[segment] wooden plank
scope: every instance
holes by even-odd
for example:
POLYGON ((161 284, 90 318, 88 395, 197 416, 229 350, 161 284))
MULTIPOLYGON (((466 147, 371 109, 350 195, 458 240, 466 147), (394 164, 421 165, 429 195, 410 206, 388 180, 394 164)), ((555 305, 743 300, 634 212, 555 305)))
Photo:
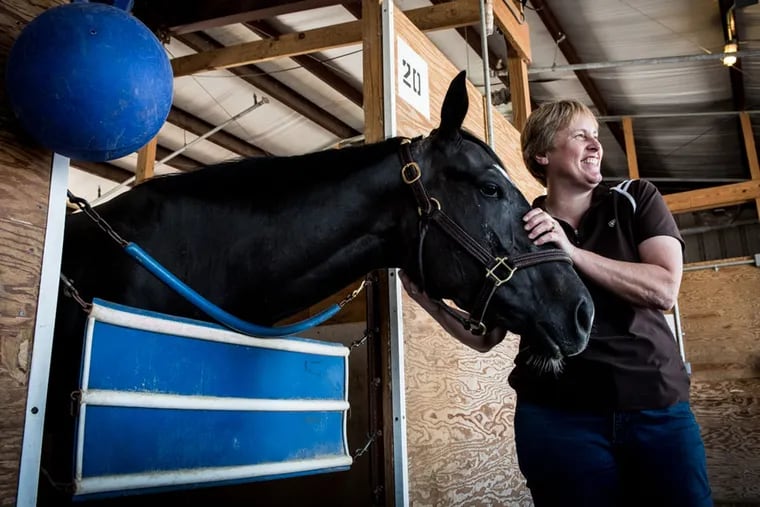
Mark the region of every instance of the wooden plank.
POLYGON ((665 201, 672 213, 681 213, 739 204, 760 198, 760 180, 752 180, 744 182, 664 195, 665 201))
MULTIPOLYGON (((701 428, 706 451, 709 477, 715 500, 719 502, 736 502, 745 505, 760 501, 760 483, 756 480, 760 475, 760 427, 757 423, 760 412, 760 375, 757 368, 760 363, 760 315, 757 311, 757 296, 760 292, 760 269, 752 265, 727 266, 714 269, 715 261, 687 265, 691 268, 702 265, 705 269, 684 271, 679 300, 679 307, 684 334, 685 355, 692 368, 691 404, 701 428)), ((725 259, 716 263, 745 260, 750 257, 735 259, 725 259)))
POLYGON ((760 428, 757 423, 760 417, 760 380, 756 377, 730 380, 693 380, 691 390, 691 405, 700 428, 706 451, 708 476, 716 505, 728 503, 732 505, 758 505, 760 501, 760 459, 760 428))
POLYGON ((760 292, 760 269, 750 264, 742 265, 684 271, 679 300, 679 307, 683 327, 686 358, 692 364, 693 378, 707 380, 758 377, 756 360, 760 359, 760 315, 757 311, 757 296, 760 292))
POLYGON ((431 31, 454 28, 476 24, 480 22, 480 9, 478 0, 456 0, 437 4, 430 7, 423 7, 406 11, 404 13, 411 22, 421 31, 431 31))
POLYGON ((284 34, 277 38, 250 42, 177 58, 171 61, 175 78, 211 70, 220 69, 267 61, 346 46, 358 43, 361 39, 361 21, 353 21, 336 25, 296 33, 284 34))
POLYGON ((637 161, 637 156, 635 142, 631 117, 625 116, 622 121, 625 143, 625 149, 628 167, 628 175, 629 179, 639 179, 639 171, 637 161))
POLYGON ((513 5, 511 9, 506 3, 512 0, 493 0, 493 11, 496 24, 501 30, 507 40, 509 45, 515 49, 518 54, 525 62, 530 63, 532 58, 531 53, 529 33, 529 25, 523 20, 518 20, 515 16, 513 10, 517 8, 513 5))
MULTIPOLYGON (((177 58, 171 61, 175 78, 211 70, 228 68, 300 55, 357 44, 362 41, 362 21, 354 21, 296 33, 283 34, 276 38, 250 42, 177 58)), ((415 9, 409 13, 429 31, 461 26, 477 22, 480 17, 474 17, 474 9, 478 9, 476 0, 458 0, 449 3, 415 9)))
MULTIPOLYGON (((760 180, 760 165, 758 162, 758 158, 751 121, 748 114, 745 112, 740 112, 740 120, 744 144, 751 177, 754 180, 760 180)), ((760 197, 755 200, 756 209, 759 217, 760 217, 760 197)))
MULTIPOLYGON (((0 404, 3 408, 0 420, 0 505, 16 505, 18 475, 24 427, 29 370, 33 343, 50 180, 51 153, 32 142, 28 134, 21 132, 7 101, 5 87, 0 87, 0 197, 2 209, 0 213, 0 272, 2 276, 2 290, 0 294, 0 404)), ((43 0, 32 2, 24 0, 3 0, 0 4, 0 61, 6 61, 11 46, 26 24, 47 9, 67 2, 56 0, 43 0)))
POLYGON ((135 183, 139 183, 153 177, 155 164, 157 143, 158 138, 156 136, 138 151, 138 155, 135 173, 135 183))
POLYGON ((382 53, 382 31, 381 4, 379 0, 364 0, 362 4, 362 18, 363 64, 363 88, 365 123, 364 135, 367 143, 378 142, 385 139, 384 126, 383 58, 382 53))
POLYGON ((512 108, 512 123, 517 130, 521 133, 531 112, 530 92, 528 78, 527 64, 507 41, 507 55, 508 53, 507 65, 512 108))

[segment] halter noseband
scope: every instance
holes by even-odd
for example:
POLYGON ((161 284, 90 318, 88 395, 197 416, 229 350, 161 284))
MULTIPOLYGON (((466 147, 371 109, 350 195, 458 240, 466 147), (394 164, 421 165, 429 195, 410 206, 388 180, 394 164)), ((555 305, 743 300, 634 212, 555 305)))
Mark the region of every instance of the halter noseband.
POLYGON ((411 187, 418 205, 420 236, 418 251, 419 269, 424 291, 423 246, 428 226, 431 221, 439 226, 446 234, 484 266, 486 270, 484 283, 469 318, 464 318, 442 301, 438 301, 442 308, 459 321, 465 329, 476 335, 484 335, 487 330, 483 320, 487 309, 494 294, 499 287, 509 281, 517 270, 543 263, 556 261, 572 263, 570 256, 560 249, 545 250, 501 257, 495 257, 447 215, 442 209, 439 201, 429 195, 424 186, 420 167, 413 159, 411 152, 411 140, 405 138, 400 145, 400 156, 402 163, 401 176, 403 181, 411 187))

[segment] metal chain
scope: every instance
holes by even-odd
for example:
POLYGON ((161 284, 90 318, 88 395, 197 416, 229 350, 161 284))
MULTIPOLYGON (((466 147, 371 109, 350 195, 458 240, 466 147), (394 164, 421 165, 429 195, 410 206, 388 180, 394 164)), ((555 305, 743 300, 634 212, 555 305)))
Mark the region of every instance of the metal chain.
POLYGON ((72 192, 67 190, 68 199, 89 217, 105 232, 122 247, 126 247, 129 243, 116 233, 113 229, 90 205, 88 201, 83 198, 75 196, 72 192))
POLYGON ((60 273, 60 279, 64 286, 63 290, 65 295, 74 299, 83 309, 85 313, 89 313, 92 307, 92 304, 87 302, 82 299, 77 290, 73 284, 73 282, 62 273, 60 273))
POLYGON ((361 282, 360 286, 349 294, 338 304, 341 308, 354 299, 358 296, 368 283, 371 283, 368 277, 361 282))
POLYGON ((378 437, 382 435, 382 430, 377 430, 372 434, 368 436, 368 440, 365 445, 361 448, 357 449, 352 457, 354 460, 358 458, 367 452, 372 444, 378 437))

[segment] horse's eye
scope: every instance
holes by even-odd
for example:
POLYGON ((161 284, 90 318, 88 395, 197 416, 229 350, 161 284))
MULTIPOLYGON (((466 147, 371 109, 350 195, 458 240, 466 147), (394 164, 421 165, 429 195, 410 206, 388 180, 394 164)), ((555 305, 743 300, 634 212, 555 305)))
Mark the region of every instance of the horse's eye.
POLYGON ((500 189, 497 184, 491 183, 484 183, 480 189, 481 193, 487 197, 500 197, 501 193, 500 189))

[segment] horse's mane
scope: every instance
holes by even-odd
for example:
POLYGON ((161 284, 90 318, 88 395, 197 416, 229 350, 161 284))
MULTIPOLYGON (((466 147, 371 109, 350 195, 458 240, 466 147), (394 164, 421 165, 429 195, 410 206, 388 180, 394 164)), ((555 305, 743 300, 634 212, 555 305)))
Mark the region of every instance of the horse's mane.
POLYGON ((291 187, 307 187, 317 182, 339 181, 354 170, 374 164, 394 152, 398 152, 399 138, 393 138, 382 142, 336 149, 331 149, 307 154, 290 156, 266 156, 232 160, 204 167, 191 172, 160 176, 147 181, 145 184, 160 192, 182 193, 186 195, 215 193, 217 190, 228 194, 240 192, 248 195, 273 189, 283 186, 291 187))

